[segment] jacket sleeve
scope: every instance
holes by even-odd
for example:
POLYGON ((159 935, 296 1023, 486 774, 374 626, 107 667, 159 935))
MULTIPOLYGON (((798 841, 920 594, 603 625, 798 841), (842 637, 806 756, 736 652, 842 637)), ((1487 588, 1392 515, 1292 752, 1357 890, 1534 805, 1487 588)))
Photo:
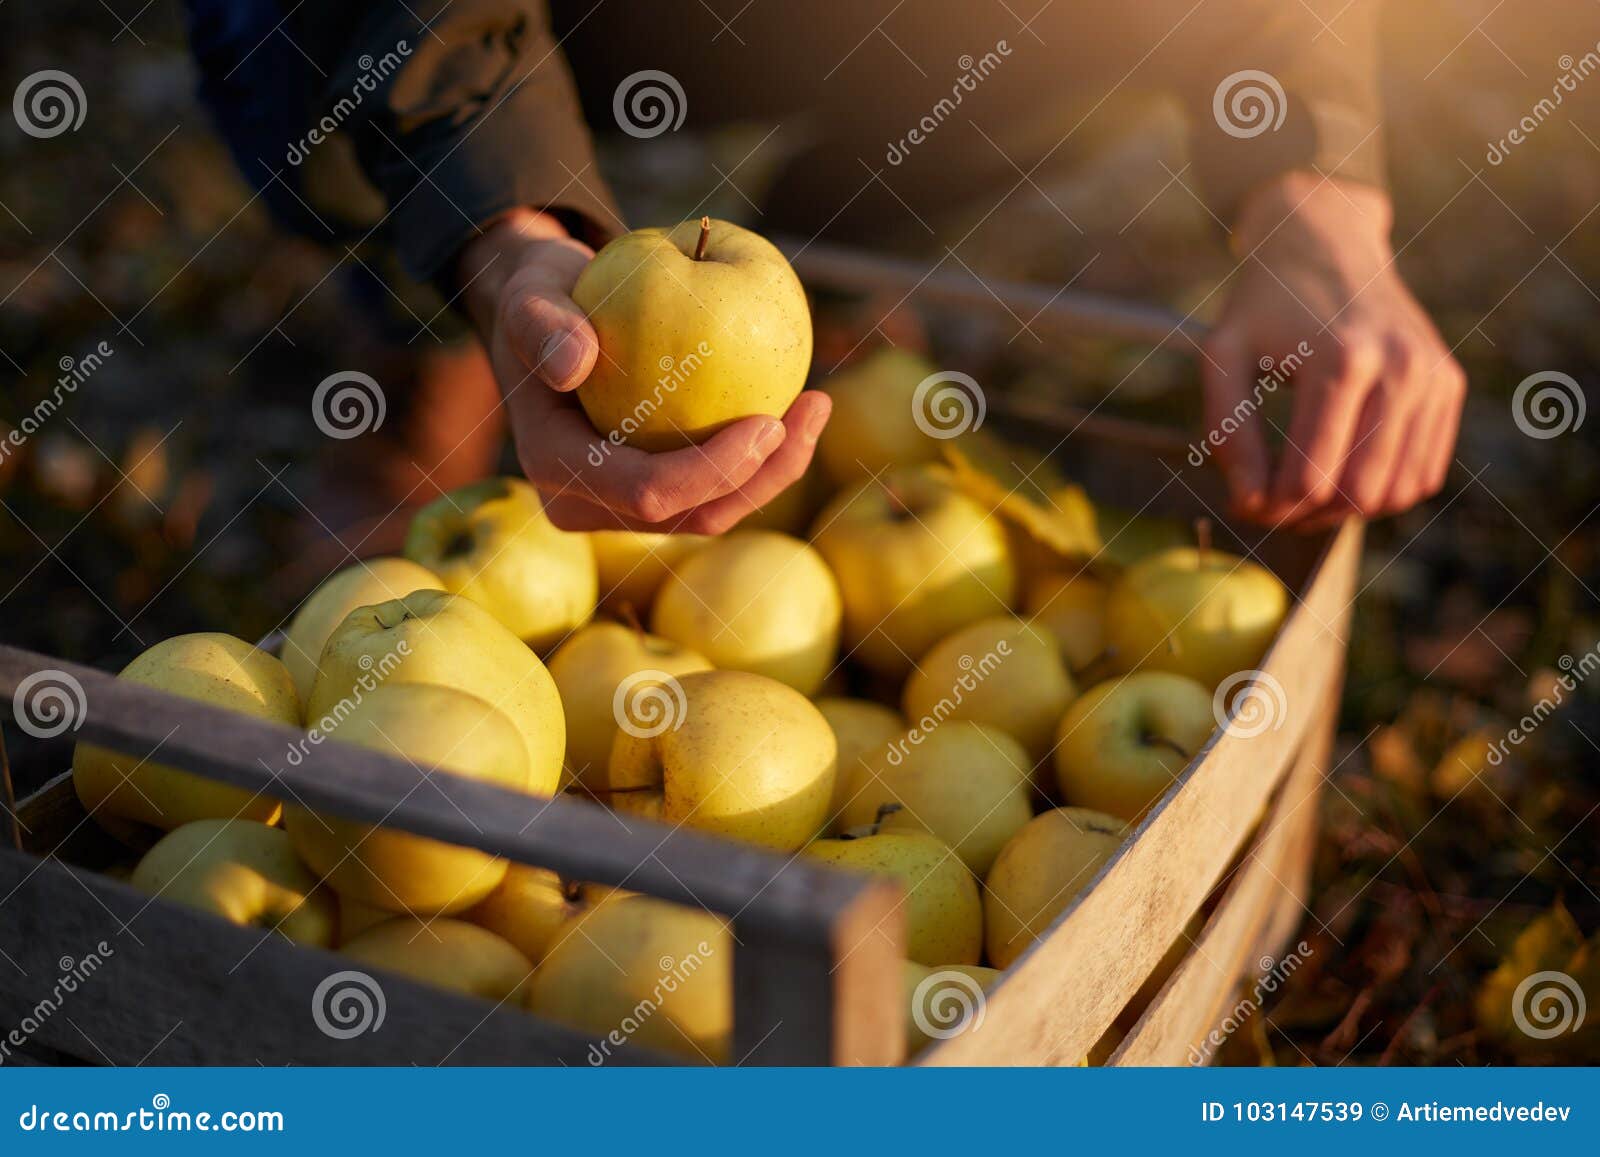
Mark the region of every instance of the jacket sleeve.
POLYGON ((575 235, 597 243, 624 229, 609 190, 600 176, 568 66, 551 31, 544 0, 389 0, 381 3, 316 5, 329 16, 312 17, 308 35, 336 60, 319 103, 351 137, 363 171, 387 203, 387 227, 404 268, 419 280, 436 277, 486 221, 514 207, 529 206, 557 213, 575 235))
POLYGON ((1378 22, 1382 0, 1356 0, 1331 4, 1318 0, 1215 0, 1192 17, 1186 34, 1174 37, 1167 50, 1189 113, 1192 163, 1204 196, 1213 212, 1230 228, 1246 195, 1270 178, 1295 169, 1313 169, 1325 175, 1375 185, 1385 183, 1378 66, 1378 22))

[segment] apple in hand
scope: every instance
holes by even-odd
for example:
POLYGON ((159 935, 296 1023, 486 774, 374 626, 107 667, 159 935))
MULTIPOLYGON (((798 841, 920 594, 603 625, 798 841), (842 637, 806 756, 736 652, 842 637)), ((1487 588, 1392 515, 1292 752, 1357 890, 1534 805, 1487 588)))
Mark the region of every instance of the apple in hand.
POLYGON ((712 665, 701 655, 673 642, 618 623, 598 622, 578 630, 551 656, 548 667, 560 694, 568 730, 563 786, 580 785, 588 789, 591 780, 603 778, 618 725, 614 700, 621 684, 646 672, 660 672, 674 677, 711 669, 712 665))
POLYGON ((876 822, 881 832, 924 831, 947 843, 974 874, 982 876, 1006 843, 1032 816, 1032 760, 1018 742, 1001 731, 971 722, 950 720, 929 731, 909 731, 873 756, 854 778, 854 791, 845 806, 842 822, 845 831, 876 822), (889 804, 902 805, 880 819, 880 809, 889 804))
POLYGON ((596 430, 609 438, 651 452, 702 442, 731 422, 761 414, 781 418, 804 386, 812 354, 811 318, 804 290, 784 256, 761 236, 724 221, 703 218, 668 229, 647 228, 611 240, 583 269, 571 297, 584 310, 598 337, 599 356, 576 395, 596 430))
POLYGON ((724 921, 702 910, 638 895, 604 903, 583 918, 580 933, 567 936, 551 948, 533 976, 528 1007, 536 1014, 603 1038, 589 1053, 590 1064, 602 1065, 617 1047, 629 1042, 699 1062, 724 1063, 730 1059, 733 1017, 733 940, 724 921))
POLYGON ((348 614, 359 607, 397 599, 418 590, 445 588, 441 579, 423 566, 402 557, 381 557, 360 561, 328 578, 303 602, 286 630, 281 656, 293 679, 302 704, 308 702, 325 642, 348 614))
MULTIPOLYGON (((105 821, 129 820, 167 830, 201 819, 243 819, 271 823, 281 813, 276 799, 156 763, 140 755, 130 755, 79 742, 73 756, 74 787, 87 813, 105 821)), ((292 677, 281 661, 240 639, 221 633, 196 633, 169 638, 144 651, 121 671, 117 678, 263 720, 299 727, 302 713, 292 677)))
POLYGON ((546 517, 539 495, 526 481, 493 477, 440 496, 417 512, 406 537, 405 556, 437 574, 445 590, 471 598, 532 648, 543 653, 591 618, 599 595, 593 549, 586 534, 562 532, 546 517))
POLYGON ((711 540, 704 535, 620 531, 593 531, 587 534, 595 557, 601 610, 624 617, 628 610, 645 619, 661 585, 676 566, 711 540))
POLYGON ((527 985, 535 966, 511 944, 480 926, 440 916, 425 920, 398 916, 370 928, 340 947, 340 953, 368 966, 401 974, 419 982, 501 1004, 521 1007, 525 1005, 527 985))
POLYGON ((1057 723, 1077 692, 1053 639, 1013 616, 996 616, 977 621, 948 635, 923 656, 904 686, 902 706, 907 719, 916 727, 930 730, 946 719, 962 719, 993 726, 1019 741, 1035 764, 1047 758, 1053 745, 1057 723))
POLYGON ((796 851, 826 822, 835 779, 836 745, 826 720, 804 696, 776 680, 742 671, 709 671, 688 674, 678 680, 641 684, 618 703, 622 711, 604 782, 595 784, 595 794, 615 810, 680 824, 781 851, 796 851))
POLYGON ((1255 668, 1270 645, 1288 610, 1288 593, 1274 574, 1257 564, 1215 549, 1181 547, 1170 549, 1133 565, 1113 583, 1106 602, 1106 638, 1111 659, 1118 671, 1141 669, 1167 671, 1188 676, 1212 690, 1233 673, 1255 668))
POLYGON ((1046 572, 1029 581, 1024 602, 1024 617, 1037 627, 1050 632, 1073 676, 1081 675, 1105 656, 1105 607, 1108 590, 1107 583, 1085 571, 1072 574, 1046 572))
POLYGON ((1119 819, 1084 808, 1058 808, 1036 816, 1008 842, 986 875, 983 899, 987 955, 992 965, 1008 968, 1084 890, 1125 838, 1128 830, 1119 819))
POLYGON ((839 831, 844 810, 851 796, 857 776, 879 750, 905 733, 905 724, 898 713, 886 706, 866 700, 837 697, 815 699, 815 705, 833 731, 837 748, 837 772, 827 831, 833 833, 839 831))
POLYGON ((537 656, 473 600, 437 591, 419 591, 398 600, 358 609, 347 616, 328 641, 307 711, 307 725, 323 731, 334 730, 325 720, 334 719, 376 685, 435 684, 467 692, 501 711, 522 734, 528 751, 527 791, 545 796, 558 790, 566 738, 563 711, 555 683, 537 656))
POLYGON ((837 576, 843 602, 843 637, 847 653, 883 676, 901 676, 940 639, 975 620, 1008 611, 1015 595, 1016 579, 1004 526, 977 503, 923 468, 899 468, 836 497, 819 515, 813 529, 814 544, 837 576))
MULTIPOLYGON (((458 912, 475 904, 494 890, 506 873, 506 861, 472 848, 457 846, 391 828, 375 826, 289 804, 284 821, 298 853, 336 891, 370 906, 418 915, 458 912)), ((388 683, 367 692, 327 733, 328 740, 371 748, 424 768, 433 768, 514 791, 525 791, 528 780, 527 750, 521 736, 508 717, 481 699, 450 687, 425 684, 388 683)), ((431 776, 419 792, 437 792, 449 801, 452 788, 448 779, 431 776)))
POLYGON ((939 462, 943 443, 918 426, 917 386, 937 371, 926 359, 914 353, 887 346, 827 378, 820 387, 834 400, 829 423, 818 440, 816 454, 835 487, 853 486, 892 467, 939 462))
POLYGON ((835 867, 897 880, 905 889, 906 956, 922 964, 977 964, 982 952, 983 932, 982 905, 976 880, 947 844, 931 836, 917 831, 889 832, 864 829, 870 833, 854 837, 818 840, 802 849, 806 856, 835 867))
POLYGON ((735 531, 711 542, 680 565, 659 590, 650 623, 654 633, 705 656, 717 669, 746 671, 776 679, 809 696, 817 692, 834 664, 838 649, 841 609, 837 582, 820 555, 808 543, 771 531, 735 531))
POLYGON ((233 924, 276 931, 293 941, 320 947, 332 946, 339 922, 334 894, 319 885, 318 878, 297 859, 289 836, 284 831, 252 820, 205 819, 188 823, 166 834, 142 857, 129 879, 133 886, 151 895, 216 915, 233 924))
POLYGON ((1139 819, 1169 788, 1216 728, 1211 692, 1187 676, 1149 670, 1099 684, 1073 703, 1060 720, 1054 758, 1057 785, 1064 801, 1132 821, 1139 819))

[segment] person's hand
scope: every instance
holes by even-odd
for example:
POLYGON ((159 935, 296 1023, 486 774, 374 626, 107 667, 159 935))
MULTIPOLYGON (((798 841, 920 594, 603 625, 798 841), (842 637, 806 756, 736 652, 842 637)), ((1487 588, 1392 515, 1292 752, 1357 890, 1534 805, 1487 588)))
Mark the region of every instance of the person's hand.
POLYGON ((520 466, 541 493, 550 519, 564 530, 624 529, 719 534, 770 501, 803 474, 831 408, 829 398, 817 391, 804 391, 782 420, 756 416, 728 426, 700 445, 653 455, 622 444, 594 454, 602 442, 572 393, 587 377, 600 354, 597 336, 569 294, 593 252, 547 215, 525 209, 498 220, 463 249, 457 268, 468 310, 484 340, 502 391, 520 466))
POLYGON ((1258 191, 1247 201, 1236 231, 1237 252, 1247 257, 1219 321, 1203 347, 1207 429, 1232 429, 1214 449, 1227 478, 1236 514, 1260 522, 1316 529, 1355 514, 1370 518, 1403 511, 1439 491, 1452 461, 1467 379, 1430 320, 1396 273, 1389 241, 1391 211, 1388 197, 1377 189, 1296 173, 1258 191), (1293 369, 1294 406, 1276 468, 1269 463, 1264 416, 1259 413, 1265 362, 1293 369))

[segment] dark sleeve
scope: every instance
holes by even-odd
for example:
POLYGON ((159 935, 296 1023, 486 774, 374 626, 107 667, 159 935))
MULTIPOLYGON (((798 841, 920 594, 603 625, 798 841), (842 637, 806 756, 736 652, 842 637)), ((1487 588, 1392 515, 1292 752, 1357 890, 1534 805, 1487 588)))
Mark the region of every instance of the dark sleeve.
POLYGON ((1380 186, 1385 184, 1378 65, 1379 0, 1327 3, 1315 0, 1216 0, 1192 18, 1166 48, 1189 112, 1193 168, 1212 211, 1231 227, 1243 199, 1259 184, 1290 170, 1311 169, 1329 176, 1380 186))
POLYGON ((407 272, 420 279, 434 278, 486 221, 510 209, 524 205, 557 213, 574 234, 596 243, 624 230, 611 195, 599 173, 567 63, 552 34, 543 0, 399 0, 361 5, 316 5, 331 16, 311 19, 310 35, 336 59, 320 103, 352 139, 363 170, 387 202, 389 235, 407 272))

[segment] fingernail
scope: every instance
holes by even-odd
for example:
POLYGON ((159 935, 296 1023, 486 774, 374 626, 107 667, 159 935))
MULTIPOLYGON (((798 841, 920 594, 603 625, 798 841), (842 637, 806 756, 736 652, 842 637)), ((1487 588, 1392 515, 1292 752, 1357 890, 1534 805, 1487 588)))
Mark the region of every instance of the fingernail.
POLYGON ((809 442, 815 442, 825 427, 830 413, 824 410, 819 410, 811 415, 806 424, 805 434, 809 442))
POLYGON ((565 387, 578 370, 582 352, 579 343, 569 331, 558 331, 547 336, 540 348, 537 372, 548 385, 558 388, 565 387))
POLYGON ((754 442, 754 451, 761 456, 769 454, 781 444, 786 434, 786 429, 780 421, 770 420, 764 423, 754 442))

